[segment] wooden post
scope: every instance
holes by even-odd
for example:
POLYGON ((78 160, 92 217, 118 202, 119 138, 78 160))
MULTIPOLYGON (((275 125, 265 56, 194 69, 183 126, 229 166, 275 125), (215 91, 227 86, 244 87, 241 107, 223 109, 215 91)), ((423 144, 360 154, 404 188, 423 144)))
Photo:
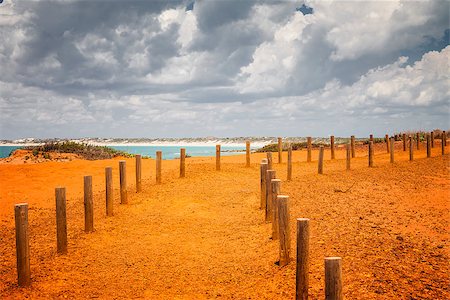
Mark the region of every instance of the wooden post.
POLYGON ((431 131, 431 148, 434 148, 435 144, 434 146, 434 131, 431 131))
POLYGON ((431 141, 432 141, 430 137, 430 135, 428 132, 426 136, 427 140, 427 158, 430 158, 431 156, 431 141))
POLYGON ((162 161, 162 151, 156 151, 156 183, 159 184, 161 183, 162 161))
POLYGON ((416 146, 417 150, 420 150, 420 134, 418 131, 416 134, 416 146))
POLYGON ((85 221, 85 232, 93 232, 94 230, 94 221, 93 202, 92 181, 92 176, 84 176, 84 199, 85 221))
POLYGON ((442 131, 442 141, 444 145, 445 147, 446 145, 446 131, 442 131))
POLYGON ((186 150, 185 148, 181 148, 180 151, 180 178, 184 178, 185 176, 185 164, 186 150))
POLYGON ((278 137, 278 163, 280 163, 281 165, 282 161, 282 138, 280 137, 278 137))
POLYGON ((114 201, 113 194, 113 184, 112 167, 106 167, 105 170, 106 193, 106 215, 109 216, 113 216, 113 205, 114 201))
POLYGON ((442 155, 446 154, 445 153, 446 139, 446 134, 444 130, 442 133, 441 148, 442 155))
POLYGON ((67 254, 67 229, 66 206, 66 188, 62 187, 55 188, 56 210, 56 225, 57 247, 57 252, 61 254, 67 254))
POLYGON ((289 145, 288 152, 288 157, 287 174, 287 179, 289 182, 292 178, 292 147, 293 146, 289 145))
POLYGON ((289 197, 284 195, 278 195, 277 198, 278 210, 279 232, 279 266, 281 267, 285 266, 289 263, 290 257, 290 231, 289 216, 290 218, 289 209, 289 197))
POLYGON ((325 300, 342 300, 343 298, 342 283, 342 279, 341 258, 339 257, 326 257, 325 260, 325 300))
POLYGON ((413 159, 413 145, 414 143, 413 138, 410 134, 409 139, 409 158, 411 162, 413 159))
POLYGON ((274 202, 272 198, 271 180, 276 178, 276 171, 274 170, 267 170, 266 173, 266 202, 265 209, 266 207, 265 214, 265 221, 267 222, 271 222, 272 220, 272 208, 273 210, 272 203, 274 202))
POLYGON ((390 139, 390 163, 394 163, 394 153, 395 147, 394 149, 395 145, 395 139, 396 138, 392 137, 390 139))
POLYGON ((250 167, 250 141, 246 141, 246 167, 250 167))
POLYGON ((219 171, 220 171, 221 167, 220 154, 221 156, 221 147, 220 145, 216 145, 216 170, 219 171))
POLYGON ((403 151, 406 151, 406 135, 404 132, 402 135, 403 147, 403 151))
POLYGON ((335 140, 334 136, 331 136, 330 139, 331 156, 331 159, 335 159, 335 140))
POLYGON ((351 158, 351 152, 350 145, 348 142, 346 145, 346 170, 350 170, 351 158))
POLYGON ((280 193, 281 187, 281 180, 279 179, 272 179, 271 182, 271 189, 272 195, 271 193, 272 203, 272 239, 275 240, 279 239, 278 209, 277 198, 280 193))
POLYGON ((355 137, 353 134, 351 137, 351 154, 352 158, 355 158, 355 137))
POLYGON ((268 165, 267 160, 265 160, 263 159, 260 165, 260 178, 261 190, 260 209, 262 209, 266 210, 266 201, 267 203, 266 196, 266 180, 267 176, 266 176, 268 168, 268 165))
POLYGON ((272 162, 272 152, 268 152, 266 153, 267 157, 268 168, 269 170, 273 169, 272 166, 273 165, 272 162))
POLYGON ((126 161, 119 161, 119 169, 120 189, 120 194, 121 204, 126 204, 128 203, 127 192, 126 170, 126 161))
MULTIPOLYGON (((297 218, 297 239, 296 272, 296 300, 308 300, 309 274, 309 219, 303 218, 297 218)), ((350 149, 349 144, 347 148, 350 149)))
POLYGON ((388 154, 390 152, 389 145, 389 136, 387 133, 385 136, 386 148, 388 154))
POLYGON ((312 139, 311 137, 307 137, 307 162, 311 162, 312 160, 312 139))
POLYGON ((141 155, 137 154, 136 156, 135 154, 136 162, 136 192, 140 192, 142 191, 141 182, 141 173, 142 167, 141 163, 142 163, 141 155))
POLYGON ((370 134, 369 141, 375 142, 374 141, 374 139, 373 134, 370 134))
POLYGON ((26 203, 15 204, 14 210, 15 212, 15 221, 16 243, 17 274, 18 276, 18 285, 21 287, 29 286, 31 283, 30 260, 29 234, 28 223, 28 204, 26 203))
POLYGON ((323 162, 324 150, 323 146, 320 146, 319 151, 318 168, 318 174, 323 174, 323 162))
POLYGON ((369 141, 368 148, 369 152, 368 155, 369 163, 369 167, 373 167, 373 142, 371 141, 369 141))

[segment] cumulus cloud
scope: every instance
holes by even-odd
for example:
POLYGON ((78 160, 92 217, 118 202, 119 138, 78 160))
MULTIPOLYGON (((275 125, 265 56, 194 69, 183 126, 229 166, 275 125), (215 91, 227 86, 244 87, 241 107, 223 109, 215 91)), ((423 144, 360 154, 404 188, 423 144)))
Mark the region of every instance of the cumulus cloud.
POLYGON ((38 1, 14 2, 6 0, 0 5, 0 67, 2 71, 0 81, 0 139, 28 136, 176 136, 219 135, 283 135, 328 134, 325 125, 336 130, 335 134, 349 134, 358 130, 360 134, 415 127, 422 129, 448 126, 448 44, 449 4, 445 1, 284 1, 195 1, 192 9, 187 9, 193 1, 130 1, 126 3, 111 1, 38 1), (303 3, 312 8, 312 14, 302 14, 303 3))

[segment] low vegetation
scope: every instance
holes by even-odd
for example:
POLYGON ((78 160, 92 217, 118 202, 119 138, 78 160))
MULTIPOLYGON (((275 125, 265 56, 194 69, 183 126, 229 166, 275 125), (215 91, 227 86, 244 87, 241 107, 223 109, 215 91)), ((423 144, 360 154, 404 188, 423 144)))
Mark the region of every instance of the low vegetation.
POLYGON ((108 147, 104 146, 96 146, 83 143, 78 143, 70 141, 66 141, 62 142, 49 142, 39 146, 32 146, 26 147, 23 149, 31 150, 33 155, 37 157, 41 154, 46 159, 50 159, 50 153, 72 153, 77 155, 85 159, 90 160, 107 159, 119 156, 128 157, 132 157, 134 155, 108 147))

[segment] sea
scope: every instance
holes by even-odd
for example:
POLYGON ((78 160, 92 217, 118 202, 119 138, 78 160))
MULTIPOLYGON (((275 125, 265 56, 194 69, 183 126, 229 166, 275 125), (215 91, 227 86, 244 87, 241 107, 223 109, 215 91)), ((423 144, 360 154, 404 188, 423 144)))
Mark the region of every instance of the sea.
MULTIPOLYGON (((202 156, 206 157, 211 156, 215 156, 215 145, 193 146, 187 146, 183 145, 177 146, 160 146, 148 145, 144 146, 140 145, 139 146, 135 145, 117 146, 112 145, 110 146, 106 145, 106 146, 132 154, 140 154, 147 157, 156 158, 156 151, 162 151, 163 155, 163 159, 177 159, 180 155, 180 148, 185 148, 187 156, 195 157, 202 156)), ((233 145, 234 146, 221 145, 221 155, 223 156, 241 154, 245 152, 245 145, 241 146, 233 145)), ((0 145, 0 158, 8 157, 14 150, 21 148, 20 146, 10 146, 0 145)))

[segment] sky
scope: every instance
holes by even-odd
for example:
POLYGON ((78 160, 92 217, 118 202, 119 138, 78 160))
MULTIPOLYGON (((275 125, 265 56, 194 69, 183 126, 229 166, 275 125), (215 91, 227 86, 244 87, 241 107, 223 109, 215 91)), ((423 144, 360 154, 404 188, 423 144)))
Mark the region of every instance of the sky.
POLYGON ((404 130, 430 130, 438 128, 450 129, 449 47, 450 1, 327 1, 221 0, 135 1, 100 0, 20 1, 3 0, 0 5, 0 139, 37 138, 122 137, 173 137, 310 136, 360 136, 392 134, 404 130))

